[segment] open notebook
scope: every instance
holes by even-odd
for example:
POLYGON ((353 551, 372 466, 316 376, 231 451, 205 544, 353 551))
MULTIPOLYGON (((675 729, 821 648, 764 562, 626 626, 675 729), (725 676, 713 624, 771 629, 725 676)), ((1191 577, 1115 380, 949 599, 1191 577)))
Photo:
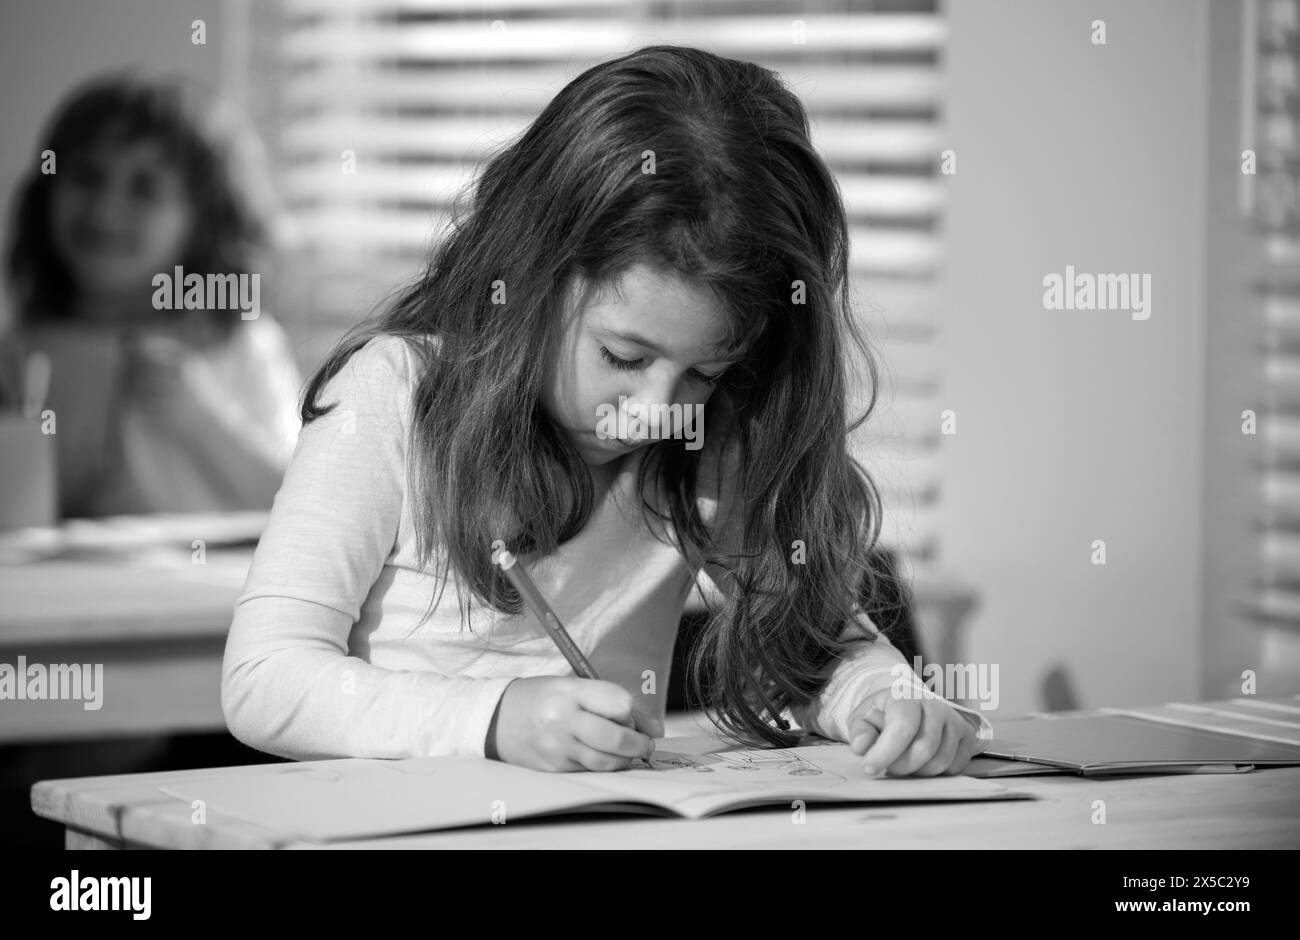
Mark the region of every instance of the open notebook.
POLYGON ((1230 772, 1258 767, 1300 765, 1300 696, 1282 697, 1242 697, 1230 700, 1189 704, 1177 703, 1121 709, 1103 708, 1089 714, 1044 715, 994 722, 994 739, 966 772, 979 777, 1008 776, 1038 772, 1070 772, 1084 774, 1230 772), (1007 764, 996 757, 1025 763, 1007 764))
POLYGON ((479 758, 427 758, 396 761, 353 759, 286 764, 275 772, 196 772, 191 780, 160 786, 162 792, 186 801, 203 800, 209 809, 251 822, 295 840, 329 842, 488 824, 558 813, 618 811, 696 818, 754 806, 790 803, 948 801, 1026 798, 997 784, 961 776, 918 778, 868 778, 847 745, 694 753, 670 750, 675 739, 667 738, 648 767, 642 762, 625 771, 602 773, 546 773, 479 758))

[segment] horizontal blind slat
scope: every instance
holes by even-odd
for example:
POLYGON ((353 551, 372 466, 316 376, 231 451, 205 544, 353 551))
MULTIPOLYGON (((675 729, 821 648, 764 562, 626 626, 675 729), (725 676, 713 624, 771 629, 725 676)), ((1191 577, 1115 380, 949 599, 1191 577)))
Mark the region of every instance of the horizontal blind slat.
POLYGON ((1283 576, 1300 584, 1300 533, 1266 529, 1262 530, 1260 542, 1262 562, 1267 572, 1283 576))
MULTIPOLYGON (((400 106, 510 109, 534 116, 579 70, 562 64, 524 65, 503 62, 466 68, 443 68, 426 75, 422 70, 372 66, 358 76, 357 67, 328 61, 289 75, 281 91, 285 101, 297 107, 377 106, 391 109, 400 106)), ((830 108, 864 110, 868 109, 925 110, 940 106, 943 83, 933 68, 907 65, 842 63, 829 67, 803 63, 782 72, 811 114, 830 108)))
MULTIPOLYGON (((390 16, 395 14, 470 15, 492 18, 508 17, 519 11, 533 15, 540 11, 562 9, 582 8, 586 11, 601 9, 623 16, 635 15, 647 9, 647 0, 498 0, 489 4, 484 0, 373 0, 364 5, 373 15, 390 16)), ((301 16, 349 15, 358 8, 358 0, 279 0, 286 13, 301 16)), ((734 15, 751 15, 759 5, 752 0, 709 0, 713 8, 730 5, 736 8, 734 15)), ((881 15, 870 9, 854 11, 860 15, 881 15)), ((688 17, 694 13, 691 7, 685 5, 681 11, 688 17)), ((770 0, 766 0, 767 6, 782 6, 770 0)), ((917 6, 924 9, 928 4, 918 0, 917 6)), ((798 14, 792 13, 791 18, 797 18, 798 14)))
MULTIPOLYGON (((477 117, 450 115, 430 117, 332 114, 323 117, 297 119, 284 128, 280 137, 285 147, 313 154, 328 153, 332 156, 342 149, 352 149, 375 160, 397 160, 401 155, 430 154, 467 160, 479 160, 526 129, 529 119, 496 115, 477 117)), ((935 164, 943 144, 943 134, 931 121, 824 118, 813 124, 812 139, 814 146, 829 164, 859 164, 870 160, 935 164)))
POLYGON ((1263 306, 1265 323, 1281 335, 1289 338, 1300 337, 1300 296, 1292 296, 1277 294, 1271 294, 1264 299, 1263 306))
POLYGON ((1260 591, 1251 605, 1253 616, 1258 619, 1290 624, 1300 624, 1300 589, 1269 588, 1260 591))
POLYGON ((1271 469, 1265 473, 1262 481, 1263 497, 1266 508, 1283 515, 1300 519, 1300 470, 1271 469))
MULTIPOLYGON (((355 175, 343 174, 340 162, 296 166, 284 188, 289 197, 321 201, 345 195, 361 199, 411 201, 419 198, 448 203, 473 182, 477 167, 474 163, 451 161, 436 163, 422 161, 400 164, 383 164, 378 167, 359 167, 355 175)), ((925 179, 900 179, 881 175, 841 174, 840 181, 847 214, 855 218, 906 218, 934 216, 941 212, 945 204, 945 192, 941 184, 925 179)))
MULTIPOLYGON (((689 17, 678 20, 646 22, 631 18, 591 19, 565 18, 509 21, 503 28, 492 28, 490 21, 390 24, 325 17, 320 24, 294 29, 286 36, 282 52, 289 62, 335 57, 345 51, 355 62, 390 61, 395 58, 433 62, 461 62, 480 59, 559 60, 570 58, 598 58, 628 52, 650 42, 704 47, 723 55, 748 58, 834 51, 855 52, 938 52, 947 38, 947 24, 935 16, 906 14, 874 14, 866 16, 809 14, 793 17, 756 15, 725 17, 689 17), (805 43, 795 43, 792 19, 802 20, 805 43)), ((369 17, 379 16, 379 8, 365 8, 369 17)))
MULTIPOLYGON (((344 244, 355 244, 373 238, 384 247, 423 250, 434 232, 444 230, 450 219, 446 214, 424 211, 337 205, 329 207, 303 209, 298 215, 305 239, 337 238, 344 244)), ((894 276, 905 273, 919 276, 931 274, 940 267, 943 257, 941 238, 935 233, 920 233, 903 230, 891 231, 853 227, 851 231, 850 265, 858 273, 885 272, 894 276)))
POLYGON ((1274 401, 1284 406, 1292 406, 1300 408, 1300 352, 1273 351, 1263 357, 1263 376, 1270 389, 1274 401))
MULTIPOLYGON (((494 10, 522 9, 532 13, 545 9, 606 8, 614 11, 633 9, 637 6, 637 0, 515 0, 515 4, 503 3, 489 7, 481 0, 376 0, 365 5, 369 15, 414 14, 460 14, 499 18, 502 14, 498 12, 488 13, 494 10)), ((357 0, 281 0, 286 12, 296 15, 349 15, 358 8, 357 0)))
POLYGON ((852 226, 850 230, 851 245, 850 264, 854 271, 866 275, 880 273, 893 275, 932 276, 941 268, 944 254, 941 237, 937 233, 887 232, 852 226))
POLYGON ((1275 412, 1264 412, 1257 417, 1257 432, 1262 439, 1264 453, 1270 459, 1281 459, 1287 461, 1300 461, 1300 416, 1275 412))

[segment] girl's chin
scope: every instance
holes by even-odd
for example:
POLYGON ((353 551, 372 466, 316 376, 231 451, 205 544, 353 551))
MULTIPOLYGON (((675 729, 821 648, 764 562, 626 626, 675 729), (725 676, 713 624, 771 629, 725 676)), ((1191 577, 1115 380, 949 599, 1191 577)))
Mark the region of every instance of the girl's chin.
POLYGON ((593 433, 587 433, 580 440, 574 441, 584 459, 589 465, 596 466, 603 465, 618 460, 641 447, 645 442, 633 442, 614 439, 602 439, 593 433))

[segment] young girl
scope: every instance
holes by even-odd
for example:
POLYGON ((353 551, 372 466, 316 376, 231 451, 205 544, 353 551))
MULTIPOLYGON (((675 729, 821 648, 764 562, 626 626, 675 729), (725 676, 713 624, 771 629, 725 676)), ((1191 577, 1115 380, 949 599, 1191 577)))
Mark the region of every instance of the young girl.
POLYGON ((245 306, 271 240, 269 191, 261 171, 255 139, 218 100, 184 80, 117 72, 75 90, 55 115, 17 197, 7 265, 17 310, 7 341, 12 361, 32 349, 52 357, 52 385, 46 405, 56 416, 61 514, 65 517, 141 512, 270 508, 297 437, 297 393, 302 378, 283 330, 267 312, 245 306), (251 290, 199 298, 205 309, 175 309, 173 290, 159 291, 157 275, 173 279, 215 274, 251 290))
POLYGON ((702 568, 725 594, 691 660, 697 693, 724 734, 738 741, 791 745, 798 726, 851 744, 870 771, 924 775, 961 772, 989 730, 987 721, 930 693, 857 607, 880 522, 875 488, 847 452, 848 338, 863 346, 874 398, 875 366, 853 323, 847 284, 847 228, 835 181, 810 145, 806 112, 771 71, 690 48, 655 46, 591 68, 564 88, 518 141, 485 166, 471 209, 387 313, 346 336, 307 387, 302 435, 235 611, 224 664, 223 708, 232 732, 247 744, 291 758, 479 755, 551 771, 620 769, 650 752, 662 729, 662 697, 680 615, 702 568), (576 679, 562 655, 492 562, 494 542, 516 554, 602 679, 576 679), (683 418, 656 439, 638 432, 632 417, 657 405, 704 410, 703 447, 683 418))

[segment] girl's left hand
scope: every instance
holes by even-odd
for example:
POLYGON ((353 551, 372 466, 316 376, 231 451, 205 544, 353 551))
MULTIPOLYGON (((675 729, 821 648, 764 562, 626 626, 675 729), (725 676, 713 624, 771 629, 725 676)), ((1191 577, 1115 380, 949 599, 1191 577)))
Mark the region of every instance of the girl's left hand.
POLYGON ((977 731, 966 718, 941 698, 897 697, 892 687, 867 695, 851 713, 848 728, 852 753, 863 757, 868 776, 885 769, 892 776, 928 776, 960 774, 978 750, 977 731))

